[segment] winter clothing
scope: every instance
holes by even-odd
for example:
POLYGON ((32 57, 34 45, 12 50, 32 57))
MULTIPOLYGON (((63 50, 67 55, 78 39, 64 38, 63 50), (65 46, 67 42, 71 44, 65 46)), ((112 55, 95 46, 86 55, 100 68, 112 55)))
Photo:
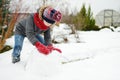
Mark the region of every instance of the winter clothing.
POLYGON ((45 25, 41 19, 39 19, 39 15, 40 14, 36 13, 34 15, 34 21, 37 27, 42 30, 47 30, 49 27, 45 25))
POLYGON ((53 48, 52 44, 48 45, 47 47, 50 51, 51 53, 53 49, 52 50, 52 46, 53 48))
POLYGON ((20 56, 20 51, 21 53, 23 43, 24 37, 23 35, 15 35, 15 43, 12 55, 12 57, 16 57, 20 56))
POLYGON ((44 54, 47 55, 50 53, 50 50, 44 45, 39 42, 36 42, 35 45, 39 52, 44 54))
MULTIPOLYGON (((23 43, 25 36, 21 35, 15 35, 15 43, 12 55, 13 58, 16 57, 20 56, 20 51, 21 53, 23 43)), ((38 34, 37 36, 36 34, 36 38, 40 41, 38 42, 42 42, 40 43, 45 45, 45 42, 43 38, 43 37, 38 34)))
POLYGON ((12 55, 12 62, 15 63, 20 61, 20 53, 22 49, 23 42, 25 37, 27 37, 30 42, 36 47, 39 52, 44 54, 47 55, 53 51, 51 50, 58 50, 56 51, 61 52, 61 50, 53 47, 51 46, 52 47, 48 47, 48 45, 51 45, 51 41, 50 30, 49 26, 46 26, 43 21, 44 19, 47 22, 52 24, 56 22, 56 21, 60 21, 61 17, 61 13, 51 8, 47 7, 43 13, 43 16, 40 17, 39 13, 30 14, 27 18, 24 19, 17 23, 19 24, 16 25, 15 32, 15 44, 12 55), (44 34, 44 40, 43 38, 40 34, 44 33, 42 34, 44 34), (43 17, 43 19, 40 18, 43 17))
POLYGON ((12 63, 15 63, 20 61, 20 53, 22 49, 23 42, 24 38, 24 36, 20 35, 15 35, 15 44, 14 49, 12 55, 12 63))
POLYGON ((40 42, 45 45, 46 45, 45 42, 45 41, 42 36, 38 34, 37 36, 36 34, 36 37, 39 41, 40 42))
POLYGON ((57 52, 61 53, 63 52, 59 49, 52 46, 53 45, 48 45, 47 47, 50 51, 51 52, 54 50, 59 51, 57 52))
POLYGON ((40 24, 39 25, 41 24, 41 26, 36 26, 39 24, 35 24, 35 19, 34 21, 35 18, 33 17, 37 15, 34 14, 30 14, 27 18, 22 20, 23 21, 18 22, 18 24, 16 26, 15 31, 15 35, 19 35, 17 34, 22 35, 28 38, 29 41, 30 39, 30 41, 33 45, 37 42, 39 41, 36 37, 37 34, 45 33, 44 34, 45 45, 51 44, 51 43, 50 28, 46 28, 46 26, 44 26, 43 22, 42 24, 42 20, 39 20, 40 24))
POLYGON ((55 50, 59 52, 59 53, 63 53, 62 52, 60 49, 52 47, 54 48, 51 50, 55 50))
POLYGON ((58 11, 50 7, 47 7, 44 11, 43 15, 42 16, 43 19, 47 22, 52 24, 56 22, 59 22, 61 20, 62 16, 62 14, 58 11))
POLYGON ((12 57, 12 63, 15 63, 20 61, 20 57, 18 56, 16 57, 12 57))

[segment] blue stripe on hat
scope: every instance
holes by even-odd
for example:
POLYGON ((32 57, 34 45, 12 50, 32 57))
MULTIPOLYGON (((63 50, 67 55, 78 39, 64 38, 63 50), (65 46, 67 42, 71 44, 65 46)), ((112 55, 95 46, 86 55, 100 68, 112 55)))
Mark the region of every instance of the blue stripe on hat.
POLYGON ((54 8, 53 10, 51 10, 50 15, 51 19, 55 13, 56 12, 57 12, 54 8))
POLYGON ((51 24, 54 24, 56 22, 47 18, 43 15, 42 14, 42 18, 47 22, 51 24))

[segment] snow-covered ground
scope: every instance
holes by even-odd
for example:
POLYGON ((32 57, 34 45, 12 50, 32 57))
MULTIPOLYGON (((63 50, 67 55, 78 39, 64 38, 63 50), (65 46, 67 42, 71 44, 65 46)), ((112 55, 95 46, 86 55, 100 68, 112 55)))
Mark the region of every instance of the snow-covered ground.
MULTIPOLYGON (((0 54, 0 80, 120 80, 120 32, 117 32, 117 30, 114 32, 107 30, 102 30, 100 31, 90 31, 86 32, 82 31, 78 32, 80 38, 80 42, 82 43, 75 43, 74 38, 75 40, 74 36, 69 36, 69 40, 68 43, 54 44, 54 46, 61 49, 62 50, 62 54, 59 53, 55 51, 53 51, 50 55, 46 56, 42 54, 41 54, 36 50, 34 46, 32 46, 30 42, 25 38, 24 43, 23 49, 21 53, 21 60, 19 63, 13 64, 11 62, 11 56, 12 50, 9 51, 3 54, 0 54), (62 64, 62 62, 65 62, 70 60, 74 60, 75 59, 82 59, 78 61, 65 64, 62 64)), ((6 44, 10 44, 12 47, 14 44, 14 40, 13 42, 14 36, 8 40, 6 44)), ((66 36, 68 37, 67 33, 66 36)), ((61 31, 63 30, 61 29, 60 29, 61 31)))

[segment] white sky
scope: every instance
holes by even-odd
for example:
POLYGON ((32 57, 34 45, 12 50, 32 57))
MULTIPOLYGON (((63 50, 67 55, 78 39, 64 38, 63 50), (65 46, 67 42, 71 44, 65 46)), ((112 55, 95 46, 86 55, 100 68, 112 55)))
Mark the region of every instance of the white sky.
POLYGON ((68 0, 72 5, 73 7, 77 7, 79 9, 82 5, 84 3, 87 5, 85 6, 91 5, 92 10, 95 16, 96 14, 97 13, 101 11, 101 10, 108 9, 113 9, 119 12, 120 12, 120 0, 68 0))
MULTIPOLYGON (((58 2, 56 3, 57 2, 54 3, 59 5, 59 4, 63 4, 60 2, 64 2, 63 3, 65 2, 66 3, 67 1, 69 5, 70 4, 69 6, 68 4, 68 8, 70 8, 70 10, 75 11, 72 9, 77 8, 79 11, 83 3, 87 4, 86 5, 87 8, 89 4, 90 6, 91 4, 91 10, 92 8, 93 15, 95 15, 102 10, 107 9, 113 9, 119 12, 120 12, 120 0, 62 0, 58 1, 60 0, 52 0, 52 4, 53 3, 55 2, 54 1, 56 1, 58 2)), ((36 9, 40 6, 41 2, 40 0, 31 0, 25 1, 27 0, 22 0, 22 1, 24 5, 25 6, 20 7, 24 9, 25 7, 30 6, 30 12, 33 11, 31 12, 37 11, 33 9, 36 9), (34 5, 36 6, 33 6, 34 5)), ((61 5, 58 7, 63 7, 65 6, 61 6, 61 5)))

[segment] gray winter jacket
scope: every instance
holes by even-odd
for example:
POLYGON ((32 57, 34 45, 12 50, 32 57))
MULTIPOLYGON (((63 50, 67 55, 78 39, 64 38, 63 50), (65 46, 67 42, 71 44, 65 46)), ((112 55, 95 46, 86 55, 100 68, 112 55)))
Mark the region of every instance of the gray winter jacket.
POLYGON ((15 30, 15 34, 23 35, 24 36, 28 38, 30 42, 34 45, 37 41, 39 41, 36 37, 36 35, 43 33, 44 33, 44 37, 45 43, 46 45, 51 44, 51 39, 50 32, 50 28, 46 30, 41 30, 36 26, 34 22, 34 17, 33 19, 34 15, 35 14, 31 14, 26 18, 24 19, 19 22, 18 23, 16 26, 15 30))

